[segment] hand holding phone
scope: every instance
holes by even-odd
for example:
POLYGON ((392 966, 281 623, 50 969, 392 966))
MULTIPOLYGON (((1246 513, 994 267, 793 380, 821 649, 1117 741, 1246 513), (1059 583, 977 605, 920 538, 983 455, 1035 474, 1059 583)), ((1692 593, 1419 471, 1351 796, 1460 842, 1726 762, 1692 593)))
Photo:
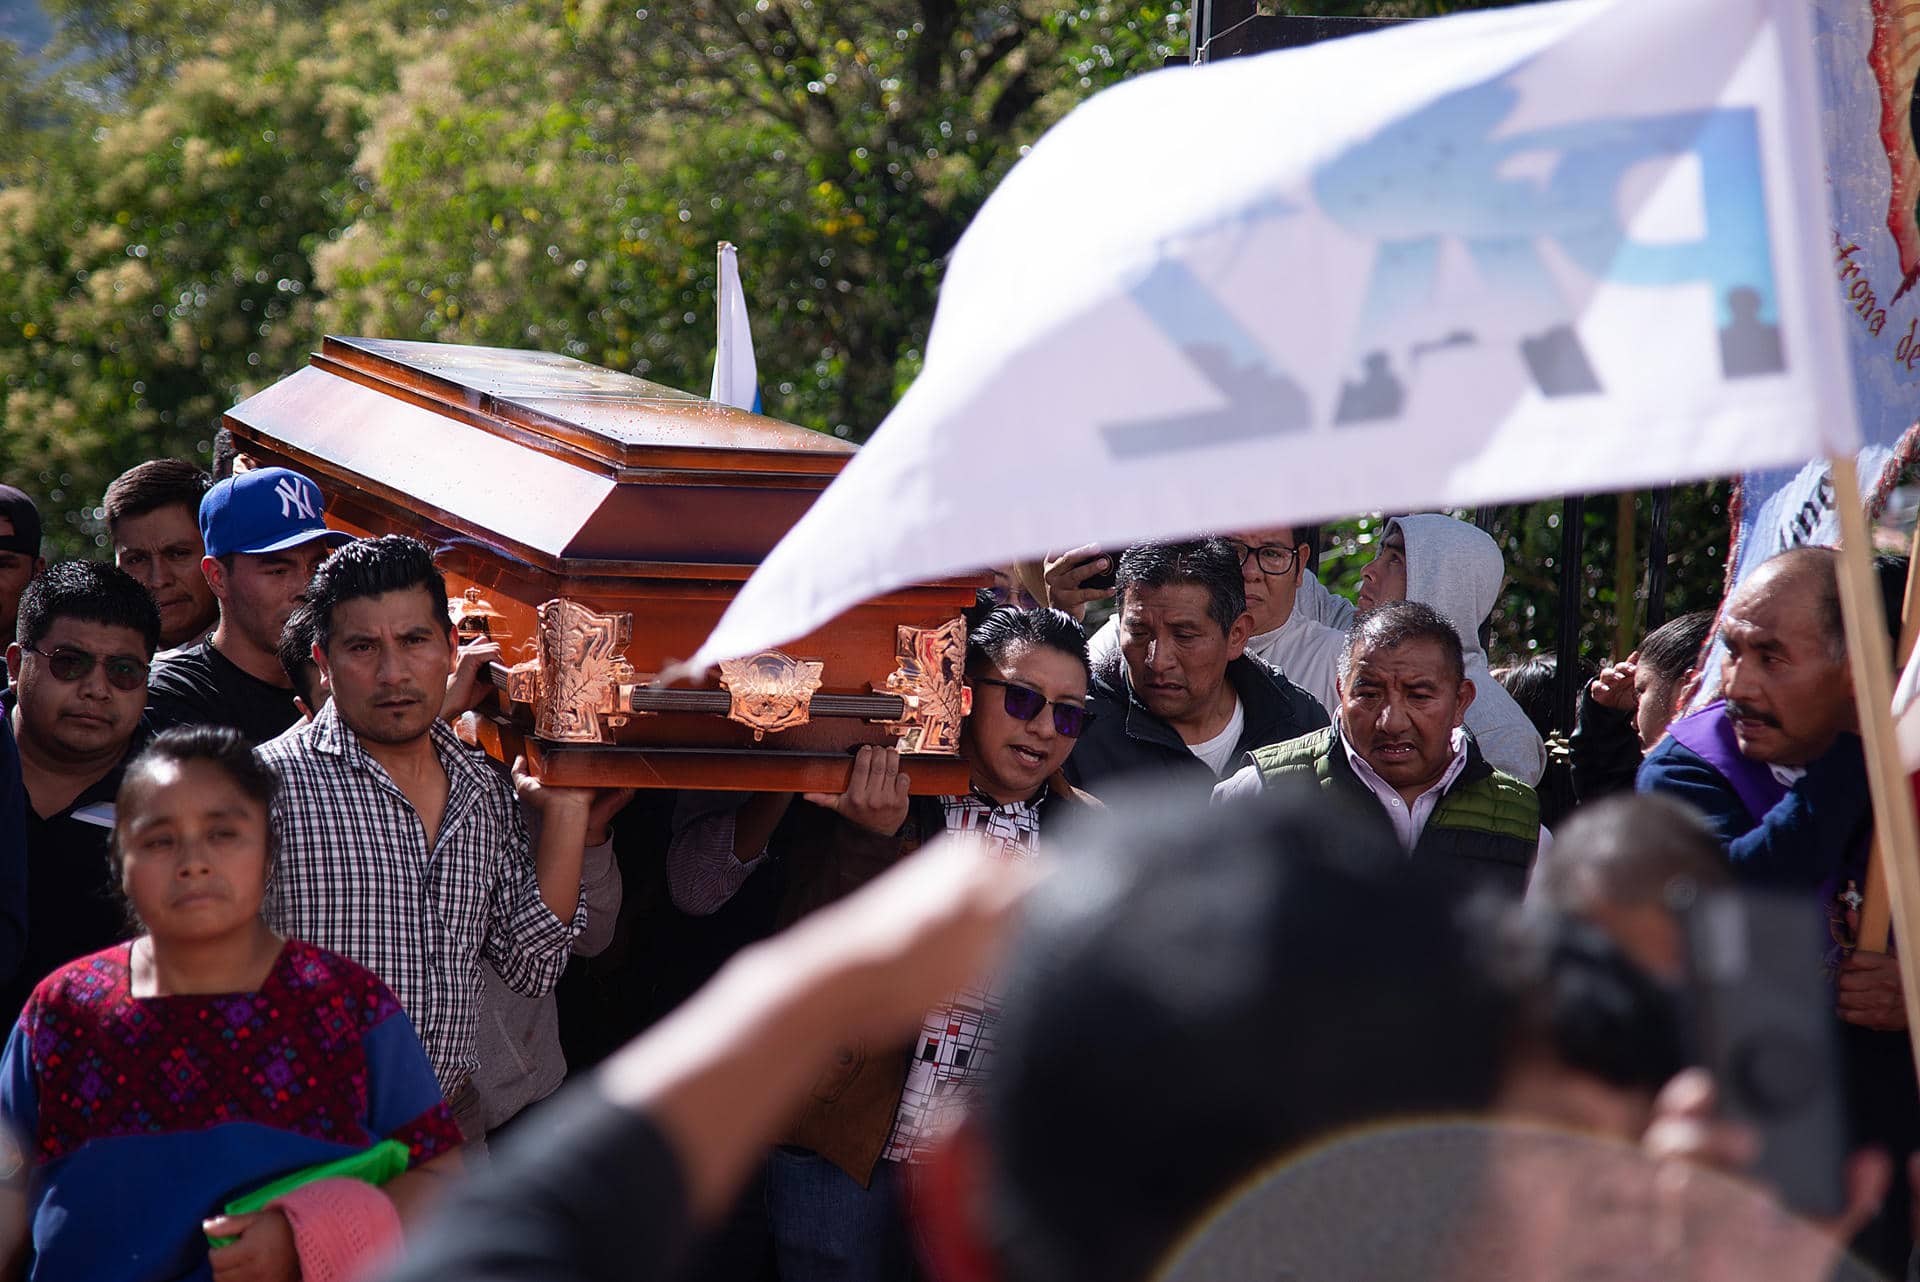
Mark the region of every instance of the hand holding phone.
POLYGON ((1050 605, 1063 610, 1077 618, 1082 618, 1089 603, 1111 595, 1115 587, 1118 555, 1089 544, 1046 559, 1044 578, 1050 605))

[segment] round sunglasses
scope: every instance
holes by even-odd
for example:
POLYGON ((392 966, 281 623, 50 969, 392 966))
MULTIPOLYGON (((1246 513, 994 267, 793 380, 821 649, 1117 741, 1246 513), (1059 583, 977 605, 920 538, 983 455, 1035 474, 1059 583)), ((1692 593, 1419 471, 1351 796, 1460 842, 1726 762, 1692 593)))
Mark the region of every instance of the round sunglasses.
POLYGON ((28 645, 27 650, 46 659, 48 670, 56 680, 65 683, 78 682, 91 673, 96 663, 101 664, 108 682, 115 689, 128 692, 145 688, 150 665, 125 656, 98 657, 87 651, 62 647, 50 652, 28 645))
POLYGON ((1031 720, 1051 705, 1055 731, 1066 738, 1078 738, 1093 719, 1093 714, 1080 705, 1047 700, 1043 693, 1027 686, 1003 680, 977 677, 971 679, 970 684, 1003 687, 1004 709, 1010 717, 1023 722, 1031 720))

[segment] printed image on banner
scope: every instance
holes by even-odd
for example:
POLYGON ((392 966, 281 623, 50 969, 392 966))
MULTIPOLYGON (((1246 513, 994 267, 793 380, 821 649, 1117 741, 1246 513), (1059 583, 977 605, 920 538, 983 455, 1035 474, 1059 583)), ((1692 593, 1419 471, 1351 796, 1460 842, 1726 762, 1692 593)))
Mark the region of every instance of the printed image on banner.
MULTIPOLYGON (((1823 130, 1834 209, 1832 275, 1843 300, 1862 436, 1858 469, 1873 512, 1877 515, 1902 470, 1920 448, 1920 254, 1920 151, 1915 150, 1920 113, 1920 7, 1909 0, 1815 0, 1816 46, 1822 74, 1823 130)), ((1825 462, 1814 462, 1802 468, 1753 472, 1743 477, 1735 505, 1736 541, 1729 557, 1730 584, 1769 556, 1791 546, 1834 544, 1840 536, 1825 462)))

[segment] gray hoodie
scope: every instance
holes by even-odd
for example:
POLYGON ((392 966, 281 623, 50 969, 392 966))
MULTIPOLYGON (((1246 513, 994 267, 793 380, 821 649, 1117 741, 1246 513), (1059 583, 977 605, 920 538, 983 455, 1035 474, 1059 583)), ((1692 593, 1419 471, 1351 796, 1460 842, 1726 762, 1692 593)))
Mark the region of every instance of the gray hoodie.
POLYGON ((1474 682, 1476 696, 1464 719, 1488 763, 1530 785, 1537 784, 1545 768, 1545 748, 1538 733, 1520 707, 1490 675, 1487 657, 1479 642, 1479 628, 1493 610, 1504 580, 1504 558, 1492 537, 1476 526, 1440 514, 1417 514, 1389 522, 1383 537, 1398 525, 1406 547, 1407 586, 1406 599, 1427 604, 1453 623, 1462 640, 1467 677, 1474 682))

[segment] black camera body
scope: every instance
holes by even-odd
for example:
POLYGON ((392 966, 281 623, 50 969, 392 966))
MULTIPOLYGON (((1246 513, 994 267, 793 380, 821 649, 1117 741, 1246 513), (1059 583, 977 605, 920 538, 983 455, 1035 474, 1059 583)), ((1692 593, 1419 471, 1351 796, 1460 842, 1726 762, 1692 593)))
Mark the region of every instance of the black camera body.
POLYGON ((1760 1160, 1749 1174, 1778 1191, 1788 1206, 1809 1217, 1835 1216, 1846 1208, 1845 1167, 1848 1131, 1843 1072, 1831 991, 1821 968, 1827 921, 1809 897, 1730 889, 1701 891, 1684 911, 1691 977, 1689 1010, 1695 1060, 1712 1071, 1723 1116, 1754 1128, 1761 1140, 1760 1160))

